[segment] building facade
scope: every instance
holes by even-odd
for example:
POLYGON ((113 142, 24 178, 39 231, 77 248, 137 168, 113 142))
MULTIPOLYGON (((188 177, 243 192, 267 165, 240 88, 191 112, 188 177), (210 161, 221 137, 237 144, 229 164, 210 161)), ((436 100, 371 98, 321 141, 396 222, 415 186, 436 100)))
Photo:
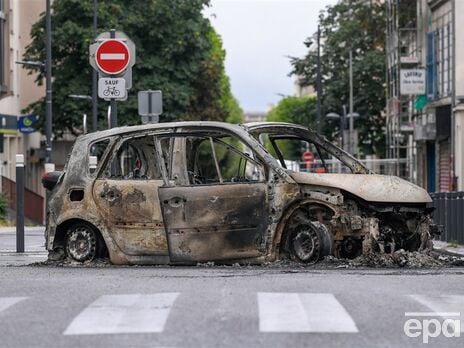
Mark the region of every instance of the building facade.
POLYGON ((464 27, 458 25, 464 18, 464 2, 457 0, 390 0, 386 2, 387 16, 387 142, 390 158, 406 158, 411 179, 431 192, 447 192, 455 190, 464 190, 464 141, 464 100, 464 27), (414 90, 410 90, 403 77, 415 72, 422 77, 414 90))
POLYGON ((27 134, 21 133, 17 126, 19 117, 24 116, 23 111, 28 105, 42 98, 45 94, 44 86, 39 86, 35 83, 36 75, 29 75, 22 65, 16 63, 21 60, 27 46, 31 42, 30 33, 32 25, 38 20, 40 15, 45 9, 45 1, 33 0, 0 0, 0 175, 15 182, 15 155, 19 153, 25 154, 26 166, 26 185, 28 189, 43 195, 43 189, 39 183, 43 172, 43 161, 41 147, 41 135, 37 132, 27 134))

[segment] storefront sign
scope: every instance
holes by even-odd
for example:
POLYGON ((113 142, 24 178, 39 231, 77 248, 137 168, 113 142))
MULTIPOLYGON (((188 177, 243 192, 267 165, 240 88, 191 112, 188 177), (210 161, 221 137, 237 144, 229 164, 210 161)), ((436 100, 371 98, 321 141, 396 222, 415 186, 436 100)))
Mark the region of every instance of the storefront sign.
POLYGON ((33 115, 29 115, 27 116, 22 116, 18 118, 17 125, 18 130, 22 133, 26 134, 36 132, 37 130, 34 126, 37 121, 37 117, 33 115))
POLYGON ((401 95, 420 95, 426 93, 426 78, 425 69, 402 69, 400 72, 400 89, 401 95))
POLYGON ((10 115, 0 114, 0 132, 1 134, 5 134, 16 135, 17 133, 17 117, 12 115, 10 115))

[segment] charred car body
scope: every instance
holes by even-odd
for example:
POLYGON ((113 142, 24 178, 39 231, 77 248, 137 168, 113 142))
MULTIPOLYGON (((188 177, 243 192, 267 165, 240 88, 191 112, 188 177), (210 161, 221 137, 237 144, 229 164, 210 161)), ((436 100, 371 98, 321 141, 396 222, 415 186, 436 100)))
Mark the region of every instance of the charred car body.
POLYGON ((44 185, 51 190, 47 215, 46 244, 51 260, 67 256, 77 261, 85 261, 108 255, 113 264, 187 264, 209 261, 225 263, 261 263, 287 257, 303 262, 314 262, 326 255, 351 258, 367 252, 392 252, 397 249, 418 250, 429 248, 434 229, 427 205, 431 200, 426 191, 400 178, 374 174, 354 158, 312 131, 297 125, 281 123, 258 123, 235 125, 216 122, 181 122, 119 128, 83 135, 77 139, 63 173, 51 173, 44 178, 44 185), (312 151, 315 159, 301 171, 297 163, 303 151, 312 151))

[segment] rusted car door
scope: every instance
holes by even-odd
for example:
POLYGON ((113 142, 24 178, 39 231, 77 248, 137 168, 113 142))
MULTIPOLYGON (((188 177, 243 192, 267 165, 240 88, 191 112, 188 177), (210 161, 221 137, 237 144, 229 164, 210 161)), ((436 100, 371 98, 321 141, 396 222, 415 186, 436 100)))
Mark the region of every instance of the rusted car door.
POLYGON ((200 136, 188 137, 179 136, 174 138, 166 139, 164 146, 159 142, 159 151, 164 152, 166 174, 168 185, 159 188, 159 194, 167 236, 171 262, 185 263, 215 260, 235 260, 260 256, 265 252, 265 235, 268 225, 268 208, 267 187, 262 166, 250 157, 237 149, 213 138, 200 136), (226 156, 238 167, 237 172, 225 173, 224 159, 227 152, 231 152, 226 156), (208 152, 208 146, 211 147, 212 154, 208 152))
POLYGON ((155 148, 153 142, 153 136, 144 136, 137 138, 129 138, 120 142, 119 146, 108 163, 106 168, 99 176, 95 182, 93 189, 94 198, 98 207, 102 212, 109 232, 115 242, 122 251, 129 255, 152 255, 167 256, 167 242, 162 220, 162 215, 159 205, 158 188, 164 184, 162 177, 155 161, 155 148))

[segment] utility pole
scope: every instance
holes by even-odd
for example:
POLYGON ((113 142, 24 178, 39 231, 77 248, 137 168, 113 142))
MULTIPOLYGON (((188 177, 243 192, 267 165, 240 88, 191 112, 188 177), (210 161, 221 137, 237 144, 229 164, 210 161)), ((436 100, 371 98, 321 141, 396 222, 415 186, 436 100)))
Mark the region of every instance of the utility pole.
POLYGON ((352 63, 353 65, 352 59, 353 61, 352 52, 352 48, 350 48, 349 53, 349 116, 349 152, 354 155, 354 140, 353 136, 354 130, 354 122, 353 97, 353 70, 352 63))
POLYGON ((340 129, 341 137, 341 148, 346 151, 345 146, 345 135, 344 137, 345 126, 347 114, 346 113, 346 104, 344 104, 343 107, 343 113, 341 117, 340 129))
POLYGON ((46 60, 45 64, 46 82, 46 137, 46 163, 52 163, 52 99, 52 83, 51 79, 52 73, 51 63, 52 59, 51 40, 51 0, 46 0, 46 60))
MULTIPOLYGON (((98 114, 98 99, 97 92, 98 74, 96 70, 93 70, 92 77, 92 130, 97 132, 98 114)), ((93 0, 93 37, 95 41, 97 34, 97 0, 93 0)))
POLYGON ((320 25, 318 25, 317 36, 317 77, 316 81, 317 97, 317 111, 316 130, 319 135, 321 131, 321 110, 322 92, 321 69, 321 57, 320 42, 320 38, 321 34, 320 25))

